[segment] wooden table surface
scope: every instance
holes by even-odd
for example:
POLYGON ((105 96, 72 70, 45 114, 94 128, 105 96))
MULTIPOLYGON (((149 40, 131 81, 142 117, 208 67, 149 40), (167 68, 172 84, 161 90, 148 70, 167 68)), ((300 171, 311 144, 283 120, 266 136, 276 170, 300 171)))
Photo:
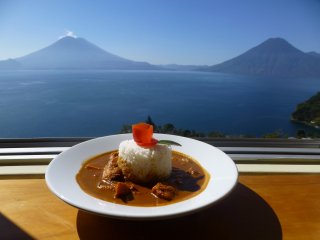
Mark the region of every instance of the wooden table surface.
POLYGON ((171 239, 176 236, 180 239, 227 239, 264 240, 293 239, 320 240, 320 175, 312 174, 258 174, 254 175, 240 174, 239 182, 235 189, 226 198, 207 209, 191 215, 170 220, 154 221, 126 221, 107 218, 80 211, 73 207, 68 205, 53 195, 48 189, 42 176, 30 179, 22 179, 18 177, 9 179, 5 177, 0 177, 0 239, 147 239, 171 239))

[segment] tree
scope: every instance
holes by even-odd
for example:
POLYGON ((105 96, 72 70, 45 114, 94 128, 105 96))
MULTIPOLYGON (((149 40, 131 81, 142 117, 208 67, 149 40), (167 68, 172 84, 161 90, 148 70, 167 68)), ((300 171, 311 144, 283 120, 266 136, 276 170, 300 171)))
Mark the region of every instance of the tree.
POLYGON ((221 138, 226 137, 224 136, 226 135, 221 132, 217 131, 213 131, 209 133, 208 136, 209 137, 214 137, 221 138))
POLYGON ((132 132, 132 128, 131 125, 125 124, 122 126, 122 128, 120 132, 121 133, 131 133, 132 132))
POLYGON ((148 115, 147 120, 146 119, 145 123, 152 125, 154 129, 156 129, 156 125, 153 121, 150 115, 148 115))
POLYGON ((162 132, 165 133, 173 133, 175 129, 174 125, 170 123, 167 123, 163 125, 162 128, 162 132))
POLYGON ((289 137, 285 134, 284 134, 282 130, 276 130, 276 131, 269 133, 266 134, 261 137, 265 138, 285 138, 289 137))
POLYGON ((306 138, 306 136, 307 136, 305 131, 301 129, 299 129, 296 134, 297 138, 306 138))

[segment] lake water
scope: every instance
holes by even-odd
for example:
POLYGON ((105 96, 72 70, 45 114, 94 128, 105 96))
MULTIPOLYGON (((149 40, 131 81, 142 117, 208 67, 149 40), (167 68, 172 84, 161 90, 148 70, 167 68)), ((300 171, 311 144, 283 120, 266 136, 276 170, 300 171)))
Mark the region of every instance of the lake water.
POLYGON ((320 90, 320 79, 265 78, 261 77, 253 77, 214 73, 191 72, 147 71, 51 71, 0 71, 0 137, 43 137, 100 136, 119 133, 123 124, 130 124, 146 120, 149 114, 156 124, 173 123, 175 127, 205 132, 220 131, 226 134, 236 135, 245 134, 259 136, 280 129, 293 137, 298 129, 304 129, 301 125, 290 122, 290 115, 294 111, 296 104, 306 100, 320 90))

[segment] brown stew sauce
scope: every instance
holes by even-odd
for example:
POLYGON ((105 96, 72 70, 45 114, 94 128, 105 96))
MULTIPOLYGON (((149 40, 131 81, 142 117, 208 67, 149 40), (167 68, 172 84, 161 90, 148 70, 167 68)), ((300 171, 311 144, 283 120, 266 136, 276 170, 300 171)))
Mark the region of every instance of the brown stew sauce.
POLYGON ((133 194, 128 198, 116 198, 114 189, 112 186, 113 182, 102 181, 102 175, 105 166, 109 160, 111 155, 119 151, 115 150, 93 157, 84 163, 76 177, 76 179, 83 191, 92 196, 109 202, 134 206, 142 206, 147 207, 165 205, 185 200, 193 197, 199 194, 203 190, 204 190, 209 180, 210 176, 194 159, 184 154, 174 151, 172 153, 172 172, 169 178, 160 182, 175 188, 175 197, 169 201, 155 196, 151 191, 152 187, 158 182, 146 185, 136 184, 138 183, 125 182, 128 184, 133 184, 133 194))

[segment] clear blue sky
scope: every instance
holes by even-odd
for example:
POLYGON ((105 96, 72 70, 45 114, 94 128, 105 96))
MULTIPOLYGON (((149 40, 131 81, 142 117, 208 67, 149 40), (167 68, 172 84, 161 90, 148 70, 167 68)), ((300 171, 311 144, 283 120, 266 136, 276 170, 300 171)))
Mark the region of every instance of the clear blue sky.
POLYGON ((232 58, 271 37, 283 37, 296 47, 304 51, 316 51, 320 53, 320 0, 314 0, 158 0, 107 0, 103 1, 49 0, 0 0, 0 59, 19 57, 49 45, 55 41, 67 31, 71 31, 79 37, 83 37, 110 52, 132 60, 145 61, 155 64, 175 63, 180 64, 215 64, 232 58))

